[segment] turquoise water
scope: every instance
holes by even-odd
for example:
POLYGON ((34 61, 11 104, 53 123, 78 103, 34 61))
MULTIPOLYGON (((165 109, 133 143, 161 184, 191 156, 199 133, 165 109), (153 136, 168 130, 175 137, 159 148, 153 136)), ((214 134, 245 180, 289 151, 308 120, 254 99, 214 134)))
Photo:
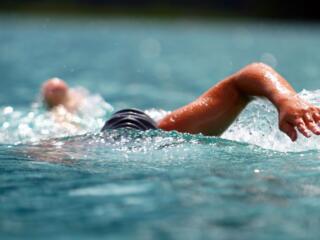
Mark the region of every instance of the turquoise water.
POLYGON ((102 136, 98 130, 114 109, 125 107, 136 107, 144 109, 157 120, 167 112, 190 101, 220 79, 253 61, 263 61, 276 68, 289 80, 305 99, 320 106, 319 76, 320 50, 317 46, 320 39, 320 25, 249 22, 213 22, 182 20, 169 21, 122 19, 86 19, 34 18, 23 16, 1 16, 0 21, 0 70, 1 74, 0 123, 0 239, 7 239, 185 239, 319 239, 320 184, 320 139, 315 137, 308 140, 300 138, 294 145, 277 128, 277 116, 273 107, 264 100, 255 100, 221 138, 157 131, 144 133, 115 131, 102 136), (65 78, 72 87, 83 86, 86 90, 86 102, 72 121, 77 123, 78 129, 63 128, 54 121, 50 113, 45 112, 38 99, 38 92, 41 81, 54 76, 65 78))

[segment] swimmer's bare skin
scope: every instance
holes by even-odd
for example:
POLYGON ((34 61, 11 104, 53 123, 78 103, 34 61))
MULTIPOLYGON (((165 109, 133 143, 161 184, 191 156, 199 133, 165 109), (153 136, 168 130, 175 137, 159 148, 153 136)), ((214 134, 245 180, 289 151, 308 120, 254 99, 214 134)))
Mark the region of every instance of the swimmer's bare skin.
POLYGON ((75 112, 78 108, 82 100, 83 96, 82 96, 78 93, 70 89, 66 83, 62 80, 58 78, 54 78, 47 80, 42 86, 42 97, 45 104, 49 110, 53 110, 55 107, 62 106, 68 111, 72 113, 73 112, 75 112))
POLYGON ((69 88, 67 84, 62 80, 58 78, 53 78, 46 81, 42 86, 42 97, 43 101, 47 108, 52 114, 54 120, 66 129, 70 131, 76 132, 80 128, 78 124, 74 121, 74 113, 76 113, 80 106, 84 98, 82 94, 74 90, 69 88))
POLYGON ((168 115, 157 124, 162 130, 173 130, 190 133, 201 133, 205 135, 220 135, 227 129, 239 114, 251 100, 253 96, 265 97, 271 101, 277 109, 279 114, 279 126, 280 130, 287 134, 293 142, 297 139, 297 130, 302 133, 305 137, 310 137, 310 132, 320 136, 320 129, 318 125, 320 122, 320 108, 313 105, 301 99, 287 81, 271 67, 262 63, 254 63, 245 67, 238 72, 228 77, 211 88, 197 99, 191 103, 174 111, 168 115))

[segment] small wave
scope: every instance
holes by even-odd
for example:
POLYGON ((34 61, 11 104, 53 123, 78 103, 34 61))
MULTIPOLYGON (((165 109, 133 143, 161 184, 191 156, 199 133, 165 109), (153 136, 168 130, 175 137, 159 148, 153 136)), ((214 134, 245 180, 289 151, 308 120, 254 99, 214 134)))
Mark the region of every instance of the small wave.
MULTIPOLYGON (((274 152, 252 145, 224 139, 217 137, 208 137, 200 134, 196 135, 176 132, 175 131, 167 132, 160 130, 143 132, 134 130, 122 129, 118 129, 94 134, 90 133, 82 135, 62 138, 44 140, 38 143, 31 143, 21 144, 14 146, 9 151, 22 156, 26 159, 37 161, 43 161, 55 163, 60 163, 73 164, 83 162, 87 164, 94 163, 97 159, 103 164, 108 164, 112 158, 114 162, 120 161, 124 161, 128 164, 134 164, 136 160, 140 164, 143 162, 149 166, 151 160, 153 168, 162 167, 165 165, 175 165, 183 164, 191 159, 196 159, 197 164, 203 159, 215 157, 220 158, 223 156, 229 157, 244 154, 248 156, 258 153, 268 155, 274 152), (163 159, 160 161, 154 162, 154 159, 163 159)), ((123 165, 119 162, 119 166, 123 165)))
POLYGON ((106 184, 104 185, 100 185, 96 186, 77 189, 71 190, 69 194, 71 196, 110 196, 121 195, 121 196, 125 195, 129 195, 140 194, 145 192, 148 191, 148 186, 138 186, 134 185, 130 186, 129 184, 125 186, 118 185, 114 184, 106 184))

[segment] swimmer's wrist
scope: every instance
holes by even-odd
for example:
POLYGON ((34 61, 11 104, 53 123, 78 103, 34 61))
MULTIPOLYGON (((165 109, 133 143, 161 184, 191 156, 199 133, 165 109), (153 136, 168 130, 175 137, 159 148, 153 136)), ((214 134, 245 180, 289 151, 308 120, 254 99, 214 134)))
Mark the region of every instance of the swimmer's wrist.
POLYGON ((288 95, 284 95, 286 96, 280 95, 281 96, 276 96, 269 100, 274 104, 274 105, 277 109, 279 111, 290 104, 291 104, 296 101, 299 100, 299 96, 296 94, 290 94, 288 95))

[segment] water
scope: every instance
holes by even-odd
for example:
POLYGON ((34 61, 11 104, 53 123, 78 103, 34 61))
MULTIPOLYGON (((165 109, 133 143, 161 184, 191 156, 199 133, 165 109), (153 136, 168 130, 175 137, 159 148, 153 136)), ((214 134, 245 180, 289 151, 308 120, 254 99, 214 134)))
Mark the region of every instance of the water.
POLYGON ((220 79, 250 62, 261 60, 273 66, 287 77, 304 98, 320 106, 318 61, 320 50, 316 48, 320 35, 320 27, 316 25, 274 23, 196 22, 187 20, 167 21, 124 19, 62 19, 20 16, 1 16, 0 21, 0 65, 2 93, 0 99, 0 239, 99 239, 252 239, 318 239, 320 219, 319 214, 320 205, 319 138, 302 139, 293 144, 277 129, 275 109, 265 100, 255 100, 221 138, 157 131, 143 133, 114 131, 103 137, 98 131, 113 110, 123 107, 137 107, 145 109, 157 120, 167 112, 190 101, 220 79), (78 114, 71 118, 77 129, 59 126, 44 109, 38 99, 38 90, 42 81, 53 76, 65 78, 71 86, 82 86, 88 89, 85 103, 78 114))

